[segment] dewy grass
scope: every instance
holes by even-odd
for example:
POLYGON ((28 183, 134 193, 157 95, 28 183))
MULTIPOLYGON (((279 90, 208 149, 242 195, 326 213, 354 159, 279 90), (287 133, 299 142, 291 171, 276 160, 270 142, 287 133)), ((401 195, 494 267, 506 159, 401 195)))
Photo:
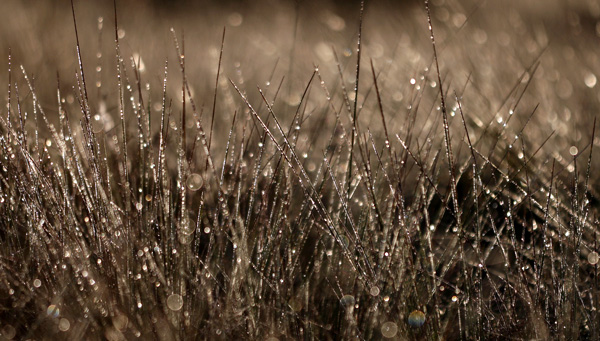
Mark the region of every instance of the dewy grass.
MULTIPOLYGON (((294 339, 598 339, 600 333, 598 270, 598 162, 595 112, 600 108, 596 82, 600 7, 584 1, 567 8, 566 20, 556 17, 565 9, 551 1, 537 7, 437 0, 404 5, 366 2, 349 10, 330 3, 262 4, 229 12, 208 8, 226 19, 202 44, 182 12, 180 27, 158 33, 158 29, 130 25, 135 12, 146 13, 149 27, 156 23, 141 4, 95 8, 82 2, 58 7, 63 19, 69 14, 72 42, 51 41, 51 47, 64 49, 56 58, 47 53, 42 61, 27 52, 27 39, 5 48, 8 68, 2 75, 7 93, 0 117, 0 334, 2 339, 34 340, 55 339, 83 340, 294 339), (89 11, 105 15, 93 24, 83 19, 89 11), (66 59, 71 60, 68 73, 60 71, 66 59), (272 14, 273 22, 252 19, 272 14)), ((6 6, 18 15, 36 11, 10 0, 6 6)), ((179 10, 193 12, 194 4, 187 3, 179 10)), ((33 29, 21 31, 22 37, 35 36, 33 29)), ((51 23, 58 30, 65 21, 51 23)))

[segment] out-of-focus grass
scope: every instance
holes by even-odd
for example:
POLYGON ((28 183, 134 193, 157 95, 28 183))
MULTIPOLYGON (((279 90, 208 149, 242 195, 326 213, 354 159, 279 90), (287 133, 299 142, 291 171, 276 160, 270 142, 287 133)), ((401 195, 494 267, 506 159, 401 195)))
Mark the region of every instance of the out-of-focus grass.
POLYGON ((107 3, 74 3, 85 81, 79 68, 70 3, 60 1, 35 2, 7 0, 0 15, 1 79, 7 94, 0 121, 0 333, 4 339, 301 339, 500 339, 597 338, 599 333, 597 264, 598 164, 594 126, 600 98, 597 91, 600 7, 593 1, 493 2, 436 0, 430 3, 439 67, 435 63, 425 7, 421 2, 367 1, 362 22, 359 74, 356 70, 360 4, 353 2, 230 2, 217 6, 207 3, 134 1, 117 4, 119 49, 115 45, 113 7, 107 3))

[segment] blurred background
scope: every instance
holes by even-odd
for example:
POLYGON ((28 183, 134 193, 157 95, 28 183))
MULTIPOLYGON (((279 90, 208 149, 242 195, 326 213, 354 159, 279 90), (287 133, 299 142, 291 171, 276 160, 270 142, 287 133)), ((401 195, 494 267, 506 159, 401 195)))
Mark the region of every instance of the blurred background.
MULTIPOLYGON (((224 46, 221 85, 225 91, 220 99, 231 104, 219 120, 227 123, 240 103, 229 82, 229 78, 251 97, 258 98, 256 85, 266 88, 282 85, 278 101, 291 106, 297 105, 314 68, 318 65, 325 84, 335 88, 340 80, 336 55, 347 89, 353 89, 356 58, 356 45, 360 8, 359 1, 295 1, 273 0, 247 1, 178 1, 137 0, 117 2, 121 47, 126 66, 139 59, 142 79, 153 92, 161 93, 165 61, 170 61, 169 98, 180 98, 179 75, 173 29, 180 42, 184 42, 187 77, 197 104, 211 106, 223 29, 227 30, 224 46)), ((524 112, 529 112, 539 103, 541 114, 535 117, 542 123, 535 132, 545 136, 556 130, 564 140, 564 149, 581 138, 579 131, 589 130, 590 116, 600 108, 596 84, 600 71, 600 3, 592 0, 482 1, 431 0, 431 8, 443 78, 450 91, 468 89, 463 93, 465 109, 485 122, 498 114, 497 110, 509 110, 505 100, 516 86, 534 76, 519 104, 524 112), (538 63, 535 73, 527 73, 538 63)), ((27 73, 34 77, 38 95, 51 114, 56 101, 56 78, 59 73, 63 92, 69 92, 76 83, 77 58, 72 14, 69 1, 3 0, 0 6, 0 93, 6 90, 9 48, 12 54, 13 70, 23 65, 27 73)), ((365 2, 363 30, 363 69, 368 71, 371 59, 379 75, 385 112, 401 112, 414 103, 420 80, 436 80, 428 72, 433 61, 424 2, 416 0, 374 0, 365 2)), ((75 9, 88 87, 96 84, 96 91, 89 91, 93 101, 104 101, 109 111, 117 106, 113 1, 75 1, 75 9)), ((437 98, 424 96, 424 104, 433 105, 437 98)), ((404 121, 392 120, 391 125, 399 130, 404 121)), ((365 72, 364 83, 372 86, 372 77, 365 72)), ((325 95, 321 96, 314 106, 324 105, 325 95)), ((370 117, 363 114, 362 119, 368 124, 370 117)))

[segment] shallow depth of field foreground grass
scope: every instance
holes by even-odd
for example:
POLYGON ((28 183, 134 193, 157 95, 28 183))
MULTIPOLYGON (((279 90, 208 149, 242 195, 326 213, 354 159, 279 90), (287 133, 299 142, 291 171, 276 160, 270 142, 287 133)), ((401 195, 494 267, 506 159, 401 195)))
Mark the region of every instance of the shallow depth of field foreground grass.
POLYGON ((57 1, 2 0, 0 27, 2 109, 0 113, 0 340, 194 340, 391 339, 395 340, 480 339, 599 339, 599 276, 600 153, 595 121, 600 108, 600 5, 595 1, 397 1, 375 0, 365 2, 289 1, 226 2, 220 5, 149 1, 101 1, 57 1))

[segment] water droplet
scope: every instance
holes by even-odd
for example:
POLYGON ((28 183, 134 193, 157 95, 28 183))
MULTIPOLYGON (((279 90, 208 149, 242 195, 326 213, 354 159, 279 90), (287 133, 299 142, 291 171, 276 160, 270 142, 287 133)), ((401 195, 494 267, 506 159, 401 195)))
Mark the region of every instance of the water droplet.
POLYGON ((183 306, 183 299, 180 295, 176 294, 171 294, 167 299, 167 304, 168 308, 174 311, 179 311, 183 306))
POLYGON ((200 189, 202 185, 202 176, 196 173, 192 173, 194 174, 189 175, 187 179, 187 187, 192 191, 196 191, 200 189))
POLYGON ((243 17, 240 13, 234 12, 230 14, 227 20, 228 20, 228 22, 231 26, 236 27, 241 25, 243 21, 243 17))
POLYGON ((70 322, 69 320, 65 318, 61 318, 59 322, 58 327, 59 330, 64 332, 69 330, 70 328, 70 322))
POLYGON ((571 146, 569 150, 569 153, 573 156, 577 155, 578 153, 578 148, 575 146, 571 146))
POLYGON ((41 285, 42 284, 40 280, 39 279, 35 279, 33 282, 33 286, 37 288, 39 288, 41 285))
POLYGON ((5 325, 4 325, 0 331, 0 334, 4 339, 9 340, 13 339, 16 335, 16 329, 11 325, 7 325, 9 324, 5 325))
POLYGON ((409 314, 408 321, 409 325, 413 326, 414 327, 420 327, 425 323, 426 317, 424 313, 422 311, 418 310, 414 310, 409 314))
POLYGON ((355 303, 355 298, 351 295, 345 295, 340 299, 340 303, 345 307, 348 308, 354 305, 355 303))
POLYGON ((375 297, 379 295, 380 293, 380 289, 376 286, 372 286, 370 289, 370 294, 375 297))
POLYGON ((303 308, 302 301, 300 298, 292 297, 288 302, 289 305, 291 309, 295 312, 300 312, 302 309, 303 308))
POLYGON ((388 321, 388 322, 383 323, 381 327, 381 331, 382 335, 386 338, 392 338, 397 335, 398 329, 396 323, 388 321))
POLYGON ((330 29, 334 31, 340 31, 344 30, 345 26, 345 22, 344 19, 339 16, 332 13, 329 13, 329 14, 326 18, 325 22, 330 29))
POLYGON ((596 84, 597 83, 597 79, 595 75, 592 73, 590 73, 585 76, 584 81, 585 85, 589 88, 593 88, 596 84))
POLYGON ((117 314, 119 315, 114 316, 112 321, 115 328, 122 331, 126 329, 127 327, 128 321, 128 317, 122 314, 117 314))
POLYGON ((93 116, 91 122, 90 121, 91 125, 92 132, 97 133, 95 134, 102 132, 104 129, 104 121, 101 115, 99 114, 97 114, 93 116))
POLYGON ((53 317, 53 318, 57 318, 59 316, 60 312, 59 308, 55 305, 52 304, 47 307, 47 315, 53 317))
POLYGON ((597 252, 594 251, 589 254, 588 255, 588 262, 592 265, 596 265, 600 259, 600 257, 597 252))
POLYGON ((457 302, 458 301, 458 297, 455 295, 451 297, 452 301, 453 302, 457 302))
POLYGON ((193 235, 189 234, 181 233, 178 238, 179 242, 183 245, 187 245, 191 243, 193 240, 193 235))

